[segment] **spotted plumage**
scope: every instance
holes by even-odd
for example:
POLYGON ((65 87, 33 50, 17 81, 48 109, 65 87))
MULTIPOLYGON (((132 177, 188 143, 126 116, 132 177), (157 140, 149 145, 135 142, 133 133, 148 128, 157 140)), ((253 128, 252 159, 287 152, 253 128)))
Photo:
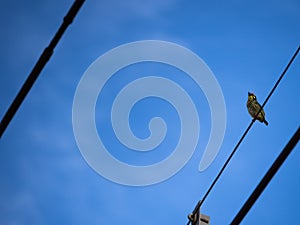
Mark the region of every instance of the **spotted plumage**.
POLYGON ((265 113, 263 109, 260 112, 257 116, 256 115, 260 109, 261 107, 261 106, 258 102, 255 95, 252 93, 248 92, 247 108, 249 113, 253 118, 256 116, 256 118, 254 118, 261 122, 266 123, 264 124, 268 125, 268 123, 265 118, 265 113))

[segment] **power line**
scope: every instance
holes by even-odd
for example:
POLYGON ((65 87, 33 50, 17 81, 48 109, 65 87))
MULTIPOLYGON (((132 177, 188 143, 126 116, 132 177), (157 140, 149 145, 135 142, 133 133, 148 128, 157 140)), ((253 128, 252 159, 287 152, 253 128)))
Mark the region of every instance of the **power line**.
POLYGON ((47 63, 52 55, 55 48, 65 31, 72 22, 81 7, 86 0, 75 0, 75 1, 64 18, 62 24, 59 28, 55 35, 48 46, 44 50, 39 59, 32 70, 19 92, 10 106, 3 118, 0 124, 0 138, 1 138, 7 127, 17 111, 27 95, 44 67, 47 63))
MULTIPOLYGON (((206 199, 216 183, 225 169, 231 159, 235 153, 245 137, 251 128, 255 121, 255 119, 253 119, 247 128, 238 142, 231 153, 227 159, 219 172, 215 178, 212 183, 203 197, 197 204, 192 213, 193 214, 194 214, 199 210, 203 203, 206 199)), ((266 104, 284 76, 292 63, 296 57, 299 52, 300 48, 300 46, 298 46, 298 48, 292 57, 282 73, 275 84, 267 97, 263 103, 260 109, 254 118, 256 118, 266 104)), ((187 224, 188 225, 192 222, 191 221, 190 219, 187 224)))
POLYGON ((235 217, 231 223, 231 225, 238 225, 243 219, 256 201, 269 183, 273 177, 279 169, 297 144, 300 138, 300 127, 298 127, 298 129, 294 135, 292 137, 288 143, 274 162, 267 172, 263 178, 252 193, 248 199, 235 217))

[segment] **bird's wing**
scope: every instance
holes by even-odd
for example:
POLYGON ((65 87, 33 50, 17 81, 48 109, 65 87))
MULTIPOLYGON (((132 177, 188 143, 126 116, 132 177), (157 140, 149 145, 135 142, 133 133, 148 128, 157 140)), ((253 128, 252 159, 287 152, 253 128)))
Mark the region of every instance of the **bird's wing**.
MULTIPOLYGON (((264 119, 265 116, 265 113, 263 109, 262 108, 261 112, 260 112, 264 119)), ((258 111, 261 107, 261 106, 257 101, 257 106, 258 110, 257 108, 258 111)))
POLYGON ((260 110, 261 106, 256 100, 254 104, 251 105, 254 107, 256 113, 260 110))

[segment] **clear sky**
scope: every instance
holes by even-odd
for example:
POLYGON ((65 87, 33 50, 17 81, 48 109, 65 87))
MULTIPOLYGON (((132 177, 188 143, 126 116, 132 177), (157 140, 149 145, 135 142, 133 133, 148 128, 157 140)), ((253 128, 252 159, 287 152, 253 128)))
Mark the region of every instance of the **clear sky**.
MULTIPOLYGON (((52 57, 7 129, 0 142, 0 224, 13 225, 90 224, 127 224, 136 225, 187 224, 187 216, 202 197, 251 120, 246 108, 247 91, 254 92, 262 103, 300 43, 300 2, 296 0, 276 1, 231 1, 135 0, 122 1, 112 0, 108 1, 86 1, 76 18, 63 37, 52 57), (162 148, 138 154, 125 148, 116 139, 110 125, 110 105, 117 91, 128 81, 153 72, 157 75, 165 76, 182 86, 190 94, 199 114, 200 128, 199 142, 192 157, 180 171, 165 181, 150 186, 134 187, 117 184, 102 177, 89 166, 79 151, 73 132, 72 121, 72 105, 77 85, 87 68, 100 56, 119 45, 142 40, 161 40, 175 43, 189 49, 201 57, 213 72, 223 92, 226 107, 227 123, 224 139, 218 155, 210 166, 202 172, 198 172, 198 166, 209 138, 211 125, 210 110, 203 91, 196 88, 186 75, 160 65, 149 64, 124 72, 122 76, 113 77, 99 96, 105 98, 97 102, 95 118, 99 135, 103 135, 103 141, 114 157, 132 165, 147 165, 160 161, 172 153, 180 132, 180 122, 173 107, 157 98, 143 100, 133 108, 130 115, 130 123, 136 136, 146 138, 149 134, 147 122, 154 116, 162 116, 168 126, 167 135, 162 148)), ((256 122, 218 182, 202 206, 202 212, 211 216, 211 224, 229 224, 299 125, 300 111, 299 99, 300 71, 299 55, 265 107, 266 116, 269 126, 256 122)), ((1 28, 0 43, 1 54, 0 97, 0 116, 1 119, 43 50, 56 32, 73 1, 69 0, 20 1, 12 0, 0 2, 0 24, 1 28)), ((299 224, 300 180, 300 150, 298 145, 241 224, 299 224)))

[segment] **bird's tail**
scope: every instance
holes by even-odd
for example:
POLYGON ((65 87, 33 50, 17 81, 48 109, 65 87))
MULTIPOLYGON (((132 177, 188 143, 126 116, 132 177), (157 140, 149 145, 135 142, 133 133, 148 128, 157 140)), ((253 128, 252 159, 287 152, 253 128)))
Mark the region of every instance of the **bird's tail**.
POLYGON ((268 125, 268 123, 264 118, 263 122, 264 122, 267 127, 268 125))

